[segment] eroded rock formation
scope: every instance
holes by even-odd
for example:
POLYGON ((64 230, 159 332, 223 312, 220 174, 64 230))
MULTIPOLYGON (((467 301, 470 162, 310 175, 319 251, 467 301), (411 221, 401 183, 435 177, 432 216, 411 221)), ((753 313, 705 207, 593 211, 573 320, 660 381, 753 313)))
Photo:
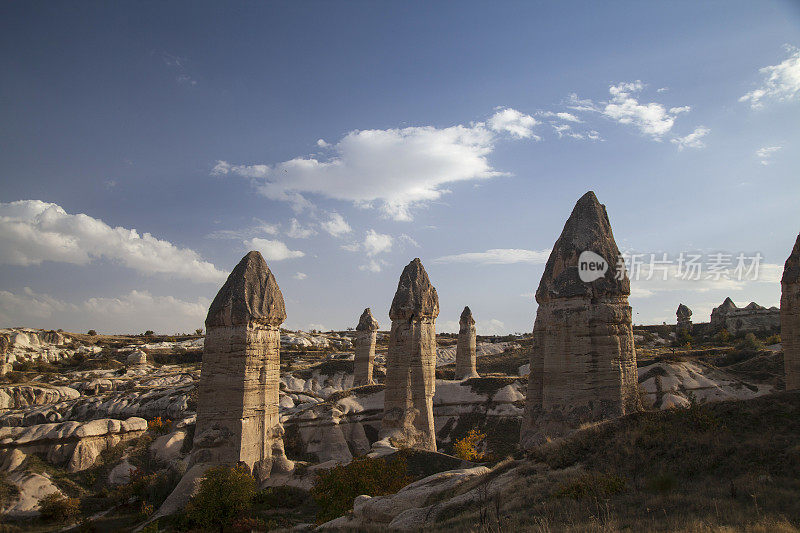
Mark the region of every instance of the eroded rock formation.
POLYGON ((414 447, 435 451, 436 445, 433 411, 433 399, 435 388, 436 345, 435 320, 439 312, 438 295, 419 259, 415 258, 402 272, 389 314, 392 322, 387 356, 385 401, 381 432, 382 438, 388 438, 393 445, 400 447, 414 447))
POLYGON ((460 317, 459 326, 459 330, 456 353, 456 358, 455 379, 460 380, 478 377, 476 366, 476 331, 475 322, 469 307, 466 305, 460 317))
POLYGON ((692 312, 687 306, 681 303, 678 307, 676 313, 677 319, 677 323, 676 332, 679 334, 683 333, 690 334, 692 331, 692 324, 691 320, 692 312))
POLYGON ((191 463, 212 465, 245 463, 258 479, 266 479, 273 468, 290 468, 283 452, 283 430, 278 418, 280 325, 286 317, 283 297, 275 279, 260 253, 251 250, 236 266, 210 306, 206 321, 206 333, 199 389, 197 423, 191 463))
POLYGON ((753 302, 742 308, 737 307, 735 303, 728 297, 720 306, 712 310, 710 323, 715 332, 724 329, 734 335, 751 332, 756 333, 764 333, 777 330, 781 326, 780 311, 777 307, 766 308, 753 302))
POLYGON ((781 323, 781 337, 784 356, 784 361, 786 377, 786 390, 800 389, 800 235, 798 235, 795 245, 785 265, 781 283, 782 294, 780 311, 781 323))
POLYGON ((24 427, 0 427, 0 462, 6 467, 8 462, 20 463, 19 459, 11 461, 13 455, 24 457, 34 453, 44 456, 48 462, 65 467, 68 472, 75 472, 87 469, 94 465, 101 452, 119 443, 142 435, 147 429, 147 421, 141 418, 132 417, 126 420, 103 419, 82 423, 73 421, 24 427))
POLYGON ((363 312, 356 328, 356 334, 354 364, 354 386, 368 385, 372 384, 373 366, 377 333, 379 326, 372 314, 370 308, 366 308, 363 312))
POLYGON ((529 385, 521 432, 521 445, 528 448, 551 438, 563 436, 584 423, 620 416, 641 408, 637 387, 637 368, 629 303, 630 283, 624 267, 617 269, 619 254, 605 208, 590 190, 578 201, 551 253, 536 294, 539 306, 534 326, 529 385), (579 259, 583 252, 592 252, 582 258, 580 262, 591 261, 595 266, 579 270, 579 259))

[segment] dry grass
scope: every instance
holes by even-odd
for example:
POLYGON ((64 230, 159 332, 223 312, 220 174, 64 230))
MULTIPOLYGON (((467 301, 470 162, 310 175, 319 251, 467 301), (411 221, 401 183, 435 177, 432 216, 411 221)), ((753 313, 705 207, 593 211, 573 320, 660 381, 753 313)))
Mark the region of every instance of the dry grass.
POLYGON ((734 531, 796 531, 800 521, 800 393, 782 393, 747 401, 727 402, 653 413, 643 413, 588 428, 563 441, 546 444, 533 451, 528 458, 499 466, 504 473, 492 473, 461 488, 458 493, 470 491, 476 495, 469 504, 443 511, 437 530, 486 531, 675 531, 721 532, 734 531))

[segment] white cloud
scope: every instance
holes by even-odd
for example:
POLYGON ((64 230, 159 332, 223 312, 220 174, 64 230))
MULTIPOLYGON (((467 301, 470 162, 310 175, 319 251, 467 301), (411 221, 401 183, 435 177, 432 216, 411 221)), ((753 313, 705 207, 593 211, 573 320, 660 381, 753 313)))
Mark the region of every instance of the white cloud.
POLYGON ((475 252, 444 256, 433 260, 438 263, 467 263, 490 264, 509 264, 520 263, 545 264, 552 250, 543 250, 537 251, 522 249, 491 249, 484 252, 475 252))
POLYGON ((666 110, 662 104, 654 102, 643 104, 638 101, 636 95, 645 87, 640 80, 634 82, 622 83, 608 87, 612 99, 602 108, 602 114, 622 124, 630 124, 636 126, 643 133, 658 138, 669 132, 674 124, 677 113, 666 110))
POLYGON ((565 112, 552 112, 548 111, 537 113, 541 116, 558 118, 565 121, 570 122, 581 123, 582 121, 575 115, 571 113, 565 112))
POLYGON ((787 44, 785 48, 790 57, 778 64, 764 67, 758 70, 764 77, 762 85, 739 98, 740 103, 749 101, 753 109, 763 108, 765 100, 773 100, 781 102, 796 99, 800 93, 800 49, 787 44))
POLYGON ((271 240, 258 238, 254 238, 245 242, 248 248, 260 251, 265 260, 270 261, 277 261, 302 257, 306 254, 298 250, 290 250, 284 242, 277 240, 271 240))
POLYGON ((79 332, 94 329, 101 332, 116 333, 138 333, 149 329, 163 333, 186 332, 202 327, 210 301, 205 298, 199 298, 195 301, 180 300, 171 296, 154 296, 147 291, 134 291, 119 297, 94 297, 79 303, 68 303, 48 295, 37 293, 27 287, 19 294, 0 290, 0 324, 8 326, 21 326, 65 329, 79 332))
POLYGON ((331 146, 325 140, 320 138, 321 139, 318 139, 316 143, 318 147, 325 148, 331 146))
POLYGON ((253 225, 237 230, 218 230, 211 233, 205 237, 215 239, 225 239, 240 240, 265 235, 277 235, 280 227, 276 224, 271 224, 254 217, 253 220, 253 225))
POLYGON ((303 280, 307 278, 307 274, 301 272, 297 272, 293 277, 298 280, 303 280))
POLYGON ((368 256, 374 256, 378 254, 387 252, 391 250, 393 241, 392 237, 390 235, 378 233, 371 229, 366 232, 365 238, 363 243, 363 247, 368 256))
POLYGON ((772 146, 770 147, 762 147, 756 151, 756 155, 760 160, 761 165, 769 165, 771 162, 772 156, 777 152, 782 149, 782 146, 772 146))
POLYGON ((352 231, 352 229, 342 216, 336 212, 333 212, 327 221, 321 222, 320 227, 334 237, 339 237, 352 231))
POLYGON ((483 335, 502 335, 506 333, 507 329, 505 325, 502 321, 493 318, 486 321, 477 320, 476 327, 478 334, 483 335))
POLYGON ((136 230, 119 227, 113 228, 101 220, 82 214, 69 214, 57 204, 33 200, 0 203, 0 263, 25 266, 40 264, 44 261, 62 262, 83 265, 102 258, 116 262, 145 274, 165 274, 201 282, 217 282, 225 279, 226 275, 212 264, 202 260, 197 252, 187 248, 180 248, 167 241, 158 239, 147 233, 140 235, 136 230))
POLYGON ((631 297, 638 298, 647 298, 664 292, 701 293, 712 291, 741 291, 757 283, 779 283, 783 270, 783 265, 764 263, 759 264, 757 279, 736 279, 735 275, 723 276, 718 279, 708 279, 709 275, 706 270, 701 271, 699 279, 694 279, 690 276, 681 275, 676 264, 670 264, 665 267, 651 266, 649 262, 645 260, 636 267, 638 274, 628 271, 631 278, 631 297), (666 279, 664 279, 665 272, 666 267, 666 279))
POLYGON ((359 270, 372 272, 376 272, 376 273, 381 271, 383 266, 387 264, 385 261, 378 259, 370 259, 368 263, 363 265, 359 265, 359 270))
POLYGON ((682 137, 677 137, 670 140, 671 143, 676 144, 679 150, 683 150, 685 148, 703 148, 705 145, 702 139, 704 137, 710 132, 710 129, 699 125, 692 133, 682 137))
POLYGON ((532 138, 536 140, 541 138, 533 134, 533 128, 536 126, 537 122, 532 116, 525 114, 511 108, 504 108, 499 110, 488 120, 488 124, 491 129, 497 132, 506 132, 517 138, 532 138))
POLYGON ((406 234, 402 234, 398 237, 400 241, 408 244, 416 248, 419 248, 420 246, 418 242, 410 236, 406 234))
POLYGON ((360 243, 355 242, 357 243, 352 243, 344 245, 341 246, 342 249, 351 252, 356 252, 360 250, 360 243))
POLYGON ((479 122, 442 128, 427 126, 380 130, 356 130, 348 133, 334 144, 329 144, 329 158, 310 155, 274 164, 235 165, 219 160, 211 171, 212 175, 222 176, 232 174, 252 179, 254 185, 260 193, 270 199, 289 202, 297 212, 312 206, 306 195, 315 194, 338 200, 348 201, 360 207, 378 207, 385 215, 397 220, 410 221, 412 208, 438 199, 447 192, 444 185, 457 182, 488 179, 503 175, 491 167, 488 158, 503 135, 525 138, 536 138, 531 129, 536 122, 534 118, 512 109, 502 109, 489 118, 489 124, 479 122))
POLYGON ((290 227, 286 234, 288 237, 293 238, 304 239, 314 235, 318 232, 310 227, 303 227, 296 218, 292 218, 290 222, 290 227))

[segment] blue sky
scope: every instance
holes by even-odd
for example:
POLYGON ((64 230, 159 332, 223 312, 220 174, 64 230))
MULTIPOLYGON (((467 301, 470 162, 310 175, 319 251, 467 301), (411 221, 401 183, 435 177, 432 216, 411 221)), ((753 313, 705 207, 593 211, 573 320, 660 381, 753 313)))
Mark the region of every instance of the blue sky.
POLYGON ((678 302, 689 304, 699 322, 728 295, 740 304, 778 305, 780 269, 799 232, 800 167, 800 4, 793 2, 434 2, 110 3, 4 2, 0 4, 0 177, 0 325, 107 331, 187 331, 201 326, 208 305, 229 271, 250 248, 262 250, 285 295, 290 329, 354 327, 362 308, 371 307, 382 327, 388 327, 388 308, 403 265, 420 256, 440 296, 439 331, 454 330, 463 305, 471 306, 481 333, 530 331, 537 306, 532 298, 548 254, 577 198, 592 189, 607 208, 620 249, 646 255, 667 253, 672 262, 682 252, 762 255, 758 280, 661 280, 633 279, 631 302, 636 323, 673 322, 678 302))

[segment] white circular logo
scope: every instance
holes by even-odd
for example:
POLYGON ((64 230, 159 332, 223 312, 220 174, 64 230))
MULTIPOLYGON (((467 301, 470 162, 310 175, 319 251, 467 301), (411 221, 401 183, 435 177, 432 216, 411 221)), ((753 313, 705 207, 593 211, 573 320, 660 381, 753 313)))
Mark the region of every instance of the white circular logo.
POLYGON ((608 268, 608 263, 603 257, 591 251, 588 250, 581 253, 578 260, 579 276, 582 282, 588 283, 592 282, 604 276, 608 268))

